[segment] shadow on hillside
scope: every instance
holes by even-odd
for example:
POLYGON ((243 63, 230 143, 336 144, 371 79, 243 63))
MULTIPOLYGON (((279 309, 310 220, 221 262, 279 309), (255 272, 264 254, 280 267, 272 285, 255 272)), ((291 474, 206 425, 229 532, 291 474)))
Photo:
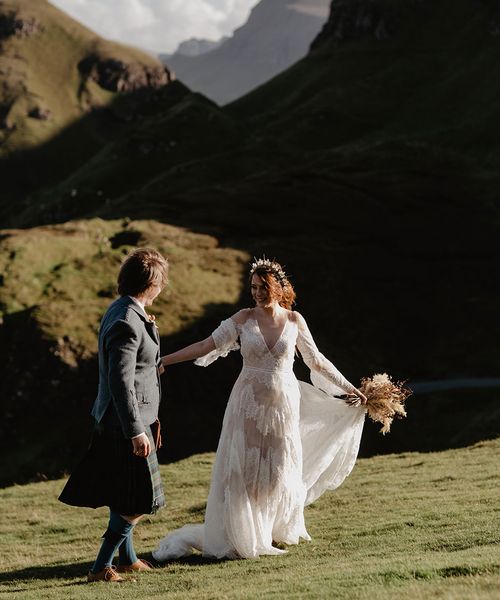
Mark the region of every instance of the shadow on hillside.
POLYGON ((367 457, 377 454, 408 452, 432 452, 469 446, 480 441, 500 437, 500 388, 491 389, 470 389, 412 396, 406 401, 408 417, 394 422, 390 433, 384 436, 379 433, 380 425, 372 423, 367 417, 360 447, 360 456, 367 457))
MULTIPOLYGON (((92 566, 93 562, 82 562, 78 563, 72 563, 56 565, 27 567, 13 571, 0 573, 0 583, 20 583, 23 581, 36 579, 41 580, 68 579, 76 579, 80 580, 66 584, 70 586, 86 584, 86 575, 92 566)), ((9 589, 9 593, 28 591, 23 587, 16 589, 9 589)))
MULTIPOLYGON (((12 571, 0 573, 0 583, 16 583, 22 585, 23 581, 34 580, 54 580, 61 579, 78 580, 65 584, 71 587, 79 585, 87 585, 86 576, 94 562, 79 562, 54 565, 43 565, 23 568, 12 571)), ((150 562, 159 570, 166 568, 172 564, 178 564, 196 567, 230 561, 230 559, 216 559, 206 558, 199 554, 195 554, 174 560, 161 563, 153 559, 150 553, 143 557, 150 562)), ((14 589, 9 588, 9 593, 18 593, 29 590, 27 588, 19 587, 14 589)))
POLYGON ((2 416, 0 423, 0 447, 5 456, 0 471, 0 485, 38 480, 61 475, 71 466, 86 447, 91 428, 90 408, 97 384, 96 366, 93 361, 81 360, 76 368, 70 366, 57 356, 63 348, 57 341, 47 339, 39 327, 36 317, 36 306, 29 309, 5 315, 0 330, 0 361, 2 365, 2 394, 0 398, 0 409, 2 416))
POLYGON ((80 215, 95 212, 111 203, 112 198, 126 193, 161 172, 167 164, 171 167, 186 160, 190 160, 208 150, 208 146, 200 142, 198 136, 206 121, 218 121, 212 116, 221 111, 212 101, 197 93, 193 93, 178 80, 158 89, 141 89, 118 96, 108 105, 94 108, 44 143, 32 148, 15 151, 8 156, 0 158, 0 180, 2 184, 0 203, 0 223, 2 227, 26 227, 43 224, 64 222, 80 215), (55 195, 52 190, 83 167, 91 164, 87 183, 75 193, 74 184, 63 185, 55 195), (183 130, 188 119, 194 127, 198 126, 197 134, 188 145, 183 130), (176 117, 179 112, 185 116, 176 117))

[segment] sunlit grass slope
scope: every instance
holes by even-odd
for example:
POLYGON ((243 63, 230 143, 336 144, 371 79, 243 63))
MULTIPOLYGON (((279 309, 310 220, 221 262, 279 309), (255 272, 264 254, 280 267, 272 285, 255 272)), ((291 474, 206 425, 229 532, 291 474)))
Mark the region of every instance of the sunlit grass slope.
POLYGON ((243 252, 221 248, 215 238, 205 235, 191 233, 180 228, 166 225, 153 221, 134 221, 126 218, 118 221, 106 221, 99 219, 21 230, 3 230, 0 242, 0 269, 4 278, 0 291, 0 317, 3 321, 22 311, 33 311, 40 326, 42 336, 55 342, 68 335, 74 344, 73 351, 82 350, 82 359, 95 353, 97 329, 103 312, 116 295, 116 277, 124 256, 136 245, 153 246, 170 259, 170 283, 155 304, 153 311, 157 316, 160 335, 172 335, 195 321, 209 304, 233 304, 239 299, 242 271, 248 258, 243 252))
MULTIPOLYGON (((24 194, 39 186, 54 183, 97 152, 131 120, 138 118, 136 102, 131 100, 112 114, 107 114, 107 108, 119 98, 141 96, 141 105, 159 93, 163 95, 172 75, 157 58, 137 49, 103 39, 45 0, 4 0, 0 4, 0 176, 1 182, 0 220, 5 212, 15 212, 24 194), (62 132, 69 129, 77 132, 67 144, 66 139, 55 141, 62 132), (44 146, 44 152, 36 151, 44 146)), ((168 92, 162 103, 167 104, 173 102, 168 92)))
MULTIPOLYGON (((306 510, 306 522, 313 541, 290 548, 287 555, 243 561, 209 561, 198 556, 172 563, 111 591, 105 584, 86 585, 83 581, 106 523, 106 510, 75 509, 58 503, 56 498, 64 484, 62 480, 11 487, 0 491, 2 509, 0 516, 1 538, 0 597, 26 600, 89 599, 99 597, 141 600, 180 599, 334 598, 343 600, 496 600, 500 586, 500 519, 497 490, 500 482, 497 466, 500 441, 496 440, 461 449, 432 454, 409 453, 359 460, 353 472, 340 489, 324 496, 306 510)), ((146 557, 166 531, 186 523, 202 521, 213 455, 205 453, 161 469, 170 505, 155 517, 148 517, 137 527, 136 544, 141 555, 146 557)))
POLYGON ((108 104, 115 95, 115 91, 101 86, 91 78, 87 79, 80 63, 90 56, 102 61, 113 60, 124 64, 133 69, 149 68, 160 72, 164 69, 155 57, 139 50, 116 43, 104 40, 45 0, 2 0, 0 7, 2 18, 24 23, 24 30, 18 24, 16 32, 1 40, 2 50, 0 61, 2 69, 2 88, 0 92, 0 99, 5 127, 0 134, 2 143, 0 155, 29 148, 47 141, 54 135, 92 109, 108 104), (34 108, 51 112, 45 120, 28 115, 34 108))

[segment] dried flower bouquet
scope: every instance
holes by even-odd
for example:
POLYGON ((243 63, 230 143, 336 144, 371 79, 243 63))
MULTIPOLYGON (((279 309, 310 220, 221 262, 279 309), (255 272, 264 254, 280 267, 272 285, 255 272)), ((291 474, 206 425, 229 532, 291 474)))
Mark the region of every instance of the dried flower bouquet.
POLYGON ((374 422, 378 422, 382 424, 381 433, 385 435, 390 429, 394 418, 401 418, 406 417, 404 402, 412 393, 410 389, 404 387, 404 382, 393 382, 391 378, 387 373, 376 374, 371 378, 362 378, 361 383, 360 390, 367 398, 366 408, 369 416, 374 422))

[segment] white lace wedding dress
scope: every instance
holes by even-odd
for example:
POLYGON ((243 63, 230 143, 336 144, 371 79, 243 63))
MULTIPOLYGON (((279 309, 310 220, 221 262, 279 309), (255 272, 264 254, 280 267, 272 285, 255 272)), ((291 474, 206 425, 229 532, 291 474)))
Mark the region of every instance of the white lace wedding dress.
POLYGON ((273 546, 273 541, 296 545, 300 538, 310 539, 304 523, 304 506, 318 498, 325 490, 337 488, 351 471, 356 459, 365 416, 364 407, 352 407, 334 396, 351 392, 355 389, 329 361, 318 351, 304 319, 296 312, 292 313, 274 347, 268 348, 253 313, 249 309, 247 321, 240 326, 231 318, 223 321, 212 335, 217 349, 195 362, 203 367, 238 347, 236 340, 240 339, 243 368, 232 390, 227 406, 213 470, 204 524, 185 526, 168 534, 153 553, 155 560, 163 561, 190 554, 195 547, 206 557, 255 558, 263 554, 278 554, 285 552, 273 546), (296 346, 310 370, 314 387, 296 379, 292 370, 296 346))

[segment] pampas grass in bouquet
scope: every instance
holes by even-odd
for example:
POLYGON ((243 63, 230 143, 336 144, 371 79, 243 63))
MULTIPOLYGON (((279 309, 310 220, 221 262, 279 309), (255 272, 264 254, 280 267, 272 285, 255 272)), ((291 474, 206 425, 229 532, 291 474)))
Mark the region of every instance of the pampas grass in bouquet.
POLYGON ((382 427, 380 431, 384 435, 389 432, 394 418, 401 418, 406 417, 404 402, 412 393, 410 389, 404 387, 404 382, 393 382, 391 378, 387 373, 376 374, 371 378, 362 378, 361 383, 360 390, 367 398, 366 408, 369 416, 374 422, 382 423, 382 427))

